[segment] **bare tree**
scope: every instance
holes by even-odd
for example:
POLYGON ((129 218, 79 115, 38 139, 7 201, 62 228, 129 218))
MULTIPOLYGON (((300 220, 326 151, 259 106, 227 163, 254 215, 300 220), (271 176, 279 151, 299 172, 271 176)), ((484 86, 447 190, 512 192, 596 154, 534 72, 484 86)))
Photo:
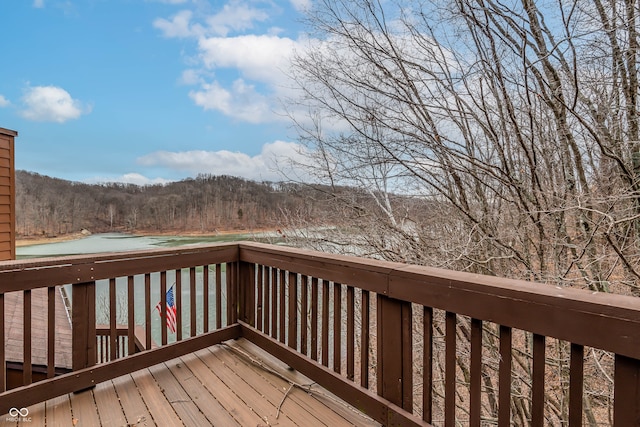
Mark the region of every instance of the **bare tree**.
MULTIPOLYGON (((531 0, 504 2, 489 0, 420 1, 320 0, 307 16, 311 36, 308 48, 294 59, 292 73, 302 94, 296 102, 312 113, 310 119, 295 118, 300 137, 314 157, 310 163, 332 189, 325 199, 336 207, 330 221, 341 226, 320 234, 314 232, 304 240, 335 250, 496 275, 640 296, 640 141, 638 125, 638 3, 628 0, 535 2, 531 0), (341 185, 358 186, 362 192, 341 192, 341 185)), ((549 423, 562 423, 566 418, 566 396, 561 393, 550 399, 549 423)), ((561 381, 568 354, 561 342, 550 353, 561 381)), ((523 373, 529 364, 525 336, 515 357, 523 373)), ((586 420, 595 424, 597 398, 585 402, 586 420)), ((524 406, 514 400, 513 411, 523 421, 527 416, 524 406)), ((595 365, 593 375, 607 385, 608 373, 595 365)), ((495 346, 495 335, 485 329, 485 345, 495 346)), ((486 410, 490 419, 493 411, 489 401, 486 410)))
MULTIPOLYGON (((335 192, 332 197, 374 219, 362 226, 382 226, 389 239, 392 232, 413 250, 423 246, 425 262, 457 268, 592 288, 599 291, 636 292, 639 260, 636 245, 638 231, 640 154, 638 146, 636 4, 621 2, 547 2, 540 6, 528 0, 507 6, 498 2, 389 2, 324 0, 310 13, 308 21, 317 39, 294 60, 293 74, 304 94, 298 101, 314 112, 313 120, 297 120, 302 140, 313 149, 316 172, 334 186, 358 186, 369 197, 346 200, 335 192), (435 249, 430 243, 436 236, 445 249, 435 249)), ((379 256, 388 257, 381 246, 379 256)))

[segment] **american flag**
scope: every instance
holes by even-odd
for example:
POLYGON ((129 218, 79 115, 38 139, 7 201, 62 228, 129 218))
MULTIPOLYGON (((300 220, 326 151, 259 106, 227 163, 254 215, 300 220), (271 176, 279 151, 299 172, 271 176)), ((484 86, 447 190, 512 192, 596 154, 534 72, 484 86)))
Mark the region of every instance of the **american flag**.
MULTIPOLYGON (((166 309, 167 313, 166 324, 169 329, 172 333, 176 333, 176 321, 177 309, 175 303, 173 287, 172 285, 166 293, 166 309)), ((156 307, 161 318, 164 313, 163 313, 160 300, 156 307)))

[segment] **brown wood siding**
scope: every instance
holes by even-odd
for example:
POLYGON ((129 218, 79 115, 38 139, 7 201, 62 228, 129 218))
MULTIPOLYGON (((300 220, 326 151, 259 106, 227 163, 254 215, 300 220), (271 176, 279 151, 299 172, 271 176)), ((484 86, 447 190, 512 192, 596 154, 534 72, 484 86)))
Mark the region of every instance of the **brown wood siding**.
POLYGON ((14 138, 18 133, 0 127, 0 243, 0 260, 15 259, 15 175, 14 152, 14 138))

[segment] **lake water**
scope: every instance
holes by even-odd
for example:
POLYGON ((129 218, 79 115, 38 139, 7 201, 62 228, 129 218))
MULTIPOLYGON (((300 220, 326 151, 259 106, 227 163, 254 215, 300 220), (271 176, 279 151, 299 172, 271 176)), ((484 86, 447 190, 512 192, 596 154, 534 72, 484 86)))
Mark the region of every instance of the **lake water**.
POLYGON ((269 233, 249 234, 227 234, 215 236, 141 236, 119 233, 105 233, 92 235, 79 239, 67 241, 16 247, 16 254, 18 259, 41 257, 88 254, 92 253, 128 251, 199 244, 245 240, 264 239, 269 237, 269 233))
MULTIPOLYGON (((18 247, 16 250, 18 259, 110 252, 127 251, 241 240, 256 238, 254 234, 240 234, 196 237, 186 236, 138 236, 115 233, 93 235, 77 240, 18 247)), ((153 340, 159 344, 161 337, 161 319, 155 307, 160 300, 160 273, 152 273, 151 278, 151 299, 149 303, 152 310, 151 330, 153 340)), ((98 280, 96 284, 96 324, 109 324, 109 280, 98 280)), ((190 336, 190 273, 188 268, 180 271, 182 286, 182 304, 183 336, 190 336)), ((127 277, 116 278, 116 298, 117 324, 127 324, 127 277)), ((136 275, 134 279, 135 320, 137 325, 144 325, 145 310, 144 305, 144 296, 145 292, 144 275, 136 275)), ((203 326, 204 267, 198 267, 196 271, 196 305, 197 333, 201 333, 203 326)), ((216 316, 215 307, 216 296, 215 289, 215 269, 212 267, 205 272, 209 277, 209 329, 213 329, 216 316)), ((223 325, 226 321, 226 312, 225 273, 223 264, 221 279, 223 284, 222 297, 223 305, 222 309, 223 325)), ((167 290, 176 282, 176 271, 167 271, 167 290)), ((65 285, 65 290, 69 299, 71 296, 71 285, 65 285)), ((175 341, 175 334, 168 332, 169 343, 175 341)))

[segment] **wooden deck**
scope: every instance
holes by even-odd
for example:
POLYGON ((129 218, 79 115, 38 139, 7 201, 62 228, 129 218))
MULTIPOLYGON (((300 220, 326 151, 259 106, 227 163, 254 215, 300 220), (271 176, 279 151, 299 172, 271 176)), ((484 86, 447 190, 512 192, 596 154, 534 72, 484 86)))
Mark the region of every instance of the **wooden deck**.
MULTIPOLYGON (((23 314, 24 308, 22 292, 10 292, 5 295, 5 335, 6 339, 5 348, 7 362, 23 362, 24 319, 23 314)), ((31 291, 31 344, 32 364, 37 365, 47 366, 48 330, 47 317, 48 297, 46 288, 38 288, 31 291)), ((55 364, 57 368, 71 369, 72 365, 71 349, 72 335, 71 325, 66 313, 64 302, 61 293, 60 286, 56 286, 55 291, 55 364)))
POLYGON ((99 384, 93 389, 63 396, 31 406, 26 422, 11 421, 10 415, 1 416, 0 426, 53 426, 57 425, 78 426, 150 426, 154 425, 219 426, 368 426, 379 425, 300 374, 290 370, 281 362, 244 339, 215 346, 99 384))

